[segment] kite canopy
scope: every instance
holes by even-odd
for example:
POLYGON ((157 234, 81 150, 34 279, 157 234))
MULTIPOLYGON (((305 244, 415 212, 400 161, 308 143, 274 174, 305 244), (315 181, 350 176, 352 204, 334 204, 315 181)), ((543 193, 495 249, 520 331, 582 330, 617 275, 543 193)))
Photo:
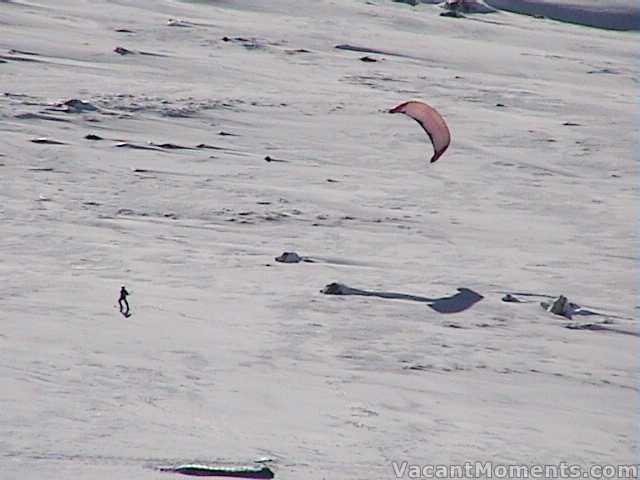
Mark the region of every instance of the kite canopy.
POLYGON ((417 101, 410 101, 401 104, 390 110, 389 113, 402 113, 412 118, 418 122, 430 138, 434 149, 434 153, 430 161, 432 164, 446 151, 450 144, 451 138, 450 132, 446 123, 440 114, 434 109, 425 103, 417 101))

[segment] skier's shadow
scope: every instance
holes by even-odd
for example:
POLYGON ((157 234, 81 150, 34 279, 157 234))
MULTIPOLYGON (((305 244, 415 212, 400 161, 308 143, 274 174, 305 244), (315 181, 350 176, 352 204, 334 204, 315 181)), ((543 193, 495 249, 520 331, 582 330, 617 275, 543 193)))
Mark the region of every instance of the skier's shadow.
POLYGON ((458 313, 466 310, 470 308, 476 303, 482 300, 484 297, 478 293, 470 289, 462 287, 457 289, 458 293, 447 297, 431 298, 408 294, 382 291, 373 291, 354 288, 338 283, 330 283, 321 292, 328 295, 351 295, 375 297, 387 299, 396 299, 428 303, 430 308, 439 313, 445 314, 458 313))

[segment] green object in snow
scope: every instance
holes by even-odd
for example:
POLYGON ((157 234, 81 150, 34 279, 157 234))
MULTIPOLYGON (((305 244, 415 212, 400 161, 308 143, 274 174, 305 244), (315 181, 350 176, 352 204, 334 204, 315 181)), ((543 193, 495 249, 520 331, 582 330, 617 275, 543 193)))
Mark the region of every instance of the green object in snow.
POLYGON ((161 471, 193 476, 206 476, 229 477, 239 478, 262 479, 270 479, 274 478, 274 474, 272 470, 265 466, 250 466, 234 467, 214 466, 190 464, 186 465, 181 465, 173 467, 160 467, 161 471))

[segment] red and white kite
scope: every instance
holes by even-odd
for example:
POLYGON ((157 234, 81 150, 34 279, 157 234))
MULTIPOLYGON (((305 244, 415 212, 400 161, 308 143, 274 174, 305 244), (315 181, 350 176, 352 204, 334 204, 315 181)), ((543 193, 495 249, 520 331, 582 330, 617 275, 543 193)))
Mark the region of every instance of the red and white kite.
POLYGON ((434 149, 434 153, 430 161, 432 163, 436 161, 446 151, 450 144, 451 138, 450 132, 446 123, 440 114, 430 106, 422 102, 416 101, 410 101, 401 104, 390 110, 389 113, 403 113, 417 121, 428 135, 432 143, 434 149))

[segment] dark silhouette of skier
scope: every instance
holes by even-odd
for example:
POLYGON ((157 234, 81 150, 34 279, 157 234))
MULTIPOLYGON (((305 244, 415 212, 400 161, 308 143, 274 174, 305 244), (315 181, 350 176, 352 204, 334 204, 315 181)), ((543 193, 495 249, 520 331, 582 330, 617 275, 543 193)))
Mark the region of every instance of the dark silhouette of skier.
POLYGON ((126 297, 131 294, 126 290, 126 289, 124 285, 122 285, 120 291, 120 296, 118 301, 120 309, 120 313, 122 313, 125 317, 129 317, 131 315, 130 312, 130 308, 126 297))

